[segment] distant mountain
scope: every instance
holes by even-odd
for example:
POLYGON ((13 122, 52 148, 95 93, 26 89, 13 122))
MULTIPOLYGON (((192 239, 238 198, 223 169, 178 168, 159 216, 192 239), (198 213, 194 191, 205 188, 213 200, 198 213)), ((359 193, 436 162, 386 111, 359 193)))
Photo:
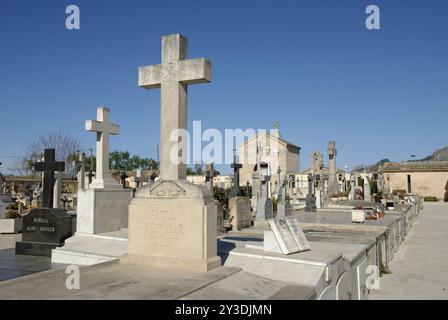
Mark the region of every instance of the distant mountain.
MULTIPOLYGON (((431 155, 425 158, 417 160, 412 160, 416 162, 423 161, 448 161, 448 146, 445 146, 444 148, 437 150, 431 155)), ((373 165, 360 165, 356 166, 353 170, 355 172, 362 172, 364 171, 364 167, 366 167, 367 171, 370 172, 374 172, 378 171, 379 167, 384 165, 386 162, 390 162, 390 160, 386 158, 381 160, 375 164, 373 165)))
POLYGON ((448 161, 448 146, 445 146, 444 148, 437 150, 431 155, 423 159, 417 161, 448 161))
POLYGON ((356 172, 364 172, 364 168, 368 169, 367 170, 367 172, 377 172, 380 166, 383 166, 386 162, 390 162, 391 161, 387 158, 386 158, 379 161, 375 164, 371 165, 360 165, 354 168, 353 171, 356 172))

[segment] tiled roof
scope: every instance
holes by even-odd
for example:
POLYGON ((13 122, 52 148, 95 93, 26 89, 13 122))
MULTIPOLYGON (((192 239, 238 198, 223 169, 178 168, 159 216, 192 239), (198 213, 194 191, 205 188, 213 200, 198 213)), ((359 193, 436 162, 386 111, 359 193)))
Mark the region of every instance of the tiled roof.
POLYGON ((417 161, 415 162, 405 162, 401 163, 389 162, 385 163, 383 167, 383 172, 448 172, 448 161, 417 161))

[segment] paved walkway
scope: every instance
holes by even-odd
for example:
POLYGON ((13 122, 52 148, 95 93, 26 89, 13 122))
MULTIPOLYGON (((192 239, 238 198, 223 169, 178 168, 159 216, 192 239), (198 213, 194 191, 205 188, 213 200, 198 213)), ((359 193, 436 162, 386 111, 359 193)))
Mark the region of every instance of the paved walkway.
POLYGON ((448 299, 448 203, 430 204, 426 203, 422 212, 418 217, 406 239, 401 246, 396 254, 390 266, 391 274, 383 276, 380 280, 381 290, 372 292, 370 299, 377 300, 382 299, 386 300, 393 299, 405 300, 410 299, 448 299))

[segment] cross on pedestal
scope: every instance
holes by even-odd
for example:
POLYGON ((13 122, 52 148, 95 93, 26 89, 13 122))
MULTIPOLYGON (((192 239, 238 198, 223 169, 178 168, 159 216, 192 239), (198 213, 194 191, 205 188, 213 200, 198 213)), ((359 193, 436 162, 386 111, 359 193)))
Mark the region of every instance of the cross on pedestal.
POLYGON ((161 88, 161 108, 160 141, 160 178, 167 180, 186 180, 186 153, 187 141, 182 141, 182 138, 176 130, 181 129, 187 130, 187 86, 191 84, 204 83, 210 82, 211 78, 211 62, 203 58, 193 59, 187 59, 188 47, 188 39, 179 34, 175 34, 162 37, 162 64, 145 66, 139 68, 139 86, 148 89, 161 88), (171 155, 178 155, 177 159, 171 159, 171 155))
POLYGON ((56 171, 62 172, 65 171, 65 163, 61 161, 55 161, 55 149, 45 149, 44 154, 44 161, 34 163, 34 171, 39 172, 43 172, 43 187, 42 208, 52 208, 53 204, 54 182, 55 182, 54 175, 56 171))
POLYGON ((85 131, 97 132, 96 157, 96 175, 94 180, 92 181, 91 188, 120 188, 121 186, 110 176, 109 169, 109 135, 118 135, 120 132, 120 128, 118 125, 110 123, 110 109, 101 107, 97 109, 97 120, 87 120, 85 124, 85 131))

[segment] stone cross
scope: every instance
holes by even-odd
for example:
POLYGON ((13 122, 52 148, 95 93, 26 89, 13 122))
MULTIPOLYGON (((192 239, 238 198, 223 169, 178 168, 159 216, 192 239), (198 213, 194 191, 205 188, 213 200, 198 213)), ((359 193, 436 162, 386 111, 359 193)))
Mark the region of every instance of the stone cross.
POLYGON ((213 184, 214 172, 214 168, 213 163, 209 164, 206 164, 206 170, 205 185, 209 191, 213 193, 213 184))
POLYGON ((88 178, 89 186, 92 182, 94 177, 95 177, 95 172, 94 174, 92 169, 90 169, 88 174, 88 178))
POLYGON ((124 188, 126 188, 126 178, 128 178, 128 176, 126 172, 126 171, 123 170, 120 174, 120 180, 123 187, 124 188))
POLYGON ((336 148, 335 141, 330 141, 329 144, 327 151, 328 151, 329 161, 329 177, 328 182, 329 192, 330 198, 333 193, 337 193, 338 191, 338 184, 336 172, 336 160, 337 152, 336 148))
POLYGON ((260 163, 260 190, 259 197, 257 205, 257 212, 256 216, 257 220, 264 220, 273 217, 273 208, 272 201, 269 194, 269 182, 272 178, 267 174, 268 168, 268 163, 260 163))
POLYGON ((305 212, 311 212, 315 210, 316 208, 316 203, 315 205, 316 200, 314 194, 314 178, 313 174, 310 173, 308 176, 308 193, 306 197, 306 201, 305 212))
POLYGON ((85 187, 85 153, 80 152, 78 156, 78 160, 77 164, 78 170, 78 174, 77 178, 78 182, 78 190, 84 189, 85 187))
POLYGON ((92 183, 92 188, 118 188, 121 186, 109 175, 109 135, 118 135, 120 132, 120 128, 118 125, 110 123, 110 110, 106 108, 101 107, 97 109, 97 120, 87 120, 85 124, 85 131, 97 132, 96 157, 96 176, 92 183))
POLYGON ((371 190, 370 183, 370 179, 366 176, 365 175, 364 182, 364 201, 372 201, 371 190))
POLYGON ((350 181, 351 188, 349 196, 349 200, 355 200, 355 181, 354 179, 356 178, 352 178, 350 181))
POLYGON ((187 141, 183 141, 178 129, 187 130, 187 86, 193 84, 206 83, 211 81, 211 62, 203 58, 193 59, 187 59, 188 53, 188 42, 187 38, 179 34, 163 36, 162 41, 162 64, 144 66, 139 68, 139 86, 148 89, 161 88, 160 159, 160 178, 166 180, 186 180, 186 147, 187 141), (171 159, 172 150, 176 150, 180 145, 182 149, 178 154, 181 159, 171 159), (178 139, 172 139, 172 134, 178 137, 178 139))
POLYGON ((45 149, 43 162, 38 162, 34 163, 34 171, 39 172, 43 172, 43 193, 42 208, 52 208, 53 204, 54 181, 54 177, 55 171, 61 172, 65 171, 65 162, 55 161, 55 149, 45 149))
POLYGON ((235 155, 234 157, 234 161, 231 165, 231 169, 232 167, 234 171, 233 182, 233 188, 231 193, 231 197, 235 197, 240 196, 240 190, 239 186, 240 182, 239 170, 242 168, 242 164, 237 163, 237 159, 235 155))

